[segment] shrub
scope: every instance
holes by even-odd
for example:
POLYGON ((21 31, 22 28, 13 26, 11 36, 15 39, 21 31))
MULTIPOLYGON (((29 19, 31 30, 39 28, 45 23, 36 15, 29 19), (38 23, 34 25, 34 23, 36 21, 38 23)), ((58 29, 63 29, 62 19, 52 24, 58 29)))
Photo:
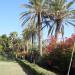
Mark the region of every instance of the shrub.
POLYGON ((31 70, 32 73, 33 71, 33 75, 58 75, 50 71, 48 71, 42 68, 35 64, 32 64, 27 61, 23 61, 19 60, 17 61, 22 65, 20 66, 27 68, 25 69, 31 70))
MULTIPOLYGON (((46 43, 48 43, 46 47, 47 49, 47 55, 43 58, 41 59, 40 63, 44 64, 44 61, 48 66, 49 68, 50 66, 57 69, 57 70, 61 72, 66 73, 68 69, 70 61, 72 50, 75 38, 75 35, 73 35, 69 38, 67 38, 64 42, 63 40, 58 43, 57 43, 55 38, 51 37, 53 38, 49 37, 51 38, 47 40, 49 41, 46 43), (55 40, 54 41, 54 39, 55 39, 55 40), (42 63, 42 61, 43 61, 43 62, 42 63)), ((75 60, 75 58, 72 59, 75 60)), ((75 62, 72 63, 75 64, 75 62)), ((75 55, 74 54, 74 56, 75 56, 75 55)))

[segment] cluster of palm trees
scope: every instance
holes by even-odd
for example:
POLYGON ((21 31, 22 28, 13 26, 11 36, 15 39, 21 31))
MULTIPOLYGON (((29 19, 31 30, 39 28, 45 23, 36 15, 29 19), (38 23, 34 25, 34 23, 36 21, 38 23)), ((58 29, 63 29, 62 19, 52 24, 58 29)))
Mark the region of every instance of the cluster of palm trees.
MULTIPOLYGON (((32 43, 33 43, 34 35, 37 34, 38 38, 38 47, 40 51, 40 55, 42 56, 42 29, 45 29, 43 28, 48 27, 48 34, 53 35, 55 35, 56 39, 57 37, 58 32, 61 32, 63 37, 64 33, 64 26, 65 26, 69 25, 67 26, 73 25, 71 26, 75 27, 75 22, 74 24, 75 20, 75 11, 74 6, 72 10, 72 6, 74 5, 74 0, 71 1, 67 0, 28 0, 29 2, 25 4, 22 4, 22 7, 26 8, 28 10, 25 10, 25 11, 21 13, 21 17, 20 18, 22 21, 22 26, 28 26, 28 27, 25 27, 24 31, 23 35, 24 33, 24 36, 26 44, 27 44, 27 40, 31 37, 32 39, 32 43), (29 28, 29 25, 31 25, 30 28, 29 28), (34 29, 33 27, 34 24, 34 29)), ((33 44, 32 45, 33 48, 33 44)))
POLYGON ((24 45, 25 45, 24 50, 25 52, 27 49, 27 53, 29 48, 28 44, 31 39, 32 44, 32 48, 34 48, 34 41, 36 37, 36 33, 37 33, 36 28, 33 23, 32 25, 30 25, 26 28, 24 29, 22 35, 23 35, 24 45))
POLYGON ((8 37, 6 34, 4 34, 1 36, 0 37, 0 53, 4 54, 4 53, 8 55, 8 56, 11 55, 14 59, 13 54, 14 56, 17 52, 18 51, 22 48, 22 38, 21 40, 19 36, 18 38, 18 33, 16 32, 11 32, 8 37))

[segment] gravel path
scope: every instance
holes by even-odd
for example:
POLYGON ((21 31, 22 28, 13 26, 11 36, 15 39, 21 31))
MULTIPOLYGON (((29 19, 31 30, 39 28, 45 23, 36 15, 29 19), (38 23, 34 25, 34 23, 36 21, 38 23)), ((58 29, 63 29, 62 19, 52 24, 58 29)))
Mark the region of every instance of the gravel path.
POLYGON ((4 62, 0 61, 0 75, 27 75, 18 64, 19 63, 13 62, 4 62))

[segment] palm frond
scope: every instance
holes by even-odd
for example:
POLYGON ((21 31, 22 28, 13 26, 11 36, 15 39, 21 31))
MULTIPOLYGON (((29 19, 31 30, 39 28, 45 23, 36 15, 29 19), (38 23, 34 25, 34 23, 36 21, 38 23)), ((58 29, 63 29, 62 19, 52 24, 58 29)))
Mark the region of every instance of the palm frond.
POLYGON ((30 17, 31 16, 27 17, 24 21, 23 20, 22 27, 27 23, 25 22, 29 21, 30 17))
POLYGON ((35 7, 30 6, 32 5, 26 4, 22 4, 21 7, 28 8, 29 9, 33 9, 35 7))
POLYGON ((71 10, 70 12, 75 15, 75 10, 71 10))
POLYGON ((74 1, 72 1, 68 3, 67 2, 66 7, 67 9, 71 7, 73 5, 74 1))
POLYGON ((43 6, 45 4, 46 0, 40 0, 42 1, 41 4, 43 6))
MULTIPOLYGON (((52 30, 52 32, 53 32, 52 28, 53 29, 55 22, 49 27, 48 34, 49 35, 51 31, 52 30)), ((51 34, 52 34, 52 33, 51 33, 51 34)))
POLYGON ((21 19, 31 14, 33 12, 28 11, 30 12, 23 12, 19 15, 21 15, 20 19, 21 19))
POLYGON ((35 24, 35 14, 33 14, 32 16, 31 14, 30 21, 30 22, 34 22, 35 24))
POLYGON ((75 27, 75 23, 73 23, 68 21, 66 22, 70 24, 68 25, 73 25, 71 26, 75 27))
POLYGON ((51 32, 51 36, 53 34, 55 27, 56 26, 53 26, 51 32))
POLYGON ((48 25, 46 25, 42 27, 41 30, 42 30, 48 25))
POLYGON ((68 27, 69 26, 67 22, 65 22, 65 25, 68 27))

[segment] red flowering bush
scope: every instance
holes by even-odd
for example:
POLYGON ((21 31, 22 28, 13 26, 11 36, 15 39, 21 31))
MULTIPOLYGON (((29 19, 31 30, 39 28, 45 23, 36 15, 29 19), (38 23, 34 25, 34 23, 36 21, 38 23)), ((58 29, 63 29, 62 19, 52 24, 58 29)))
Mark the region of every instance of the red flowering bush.
POLYGON ((48 38, 46 42, 47 54, 48 52, 47 56, 48 56, 46 60, 43 61, 47 61, 47 64, 53 66, 57 66, 59 69, 60 70, 64 72, 68 72, 67 71, 69 64, 71 56, 72 49, 74 44, 75 39, 75 35, 74 34, 69 38, 65 38, 67 39, 62 40, 58 43, 56 38, 53 36, 48 38))
POLYGON ((67 48, 71 48, 72 47, 74 42, 72 38, 69 38, 65 40, 65 45, 67 48))
POLYGON ((48 53, 53 51, 53 50, 56 46, 56 38, 53 36, 52 36, 48 38, 46 42, 47 42, 46 45, 46 46, 48 53))
MULTIPOLYGON (((46 50, 45 48, 46 52, 44 53, 47 53, 43 56, 42 56, 41 60, 39 62, 40 65, 48 69, 51 69, 52 68, 59 71, 63 72, 67 72, 68 69, 71 56, 73 46, 75 39, 75 35, 73 35, 69 38, 66 38, 62 40, 59 41, 61 42, 57 42, 58 38, 57 40, 54 36, 48 37, 48 39, 46 41, 46 50)), ((75 59, 75 58, 73 59, 74 61, 75 59)), ((74 55, 75 57, 75 54, 74 55)))
POLYGON ((57 44, 57 39, 53 36, 49 37, 46 42, 46 46, 47 50, 48 53, 52 52, 54 49, 58 48, 62 48, 63 52, 65 50, 72 49, 75 39, 75 35, 73 34, 70 38, 66 38, 66 39, 62 41, 62 40, 58 43, 57 44))

